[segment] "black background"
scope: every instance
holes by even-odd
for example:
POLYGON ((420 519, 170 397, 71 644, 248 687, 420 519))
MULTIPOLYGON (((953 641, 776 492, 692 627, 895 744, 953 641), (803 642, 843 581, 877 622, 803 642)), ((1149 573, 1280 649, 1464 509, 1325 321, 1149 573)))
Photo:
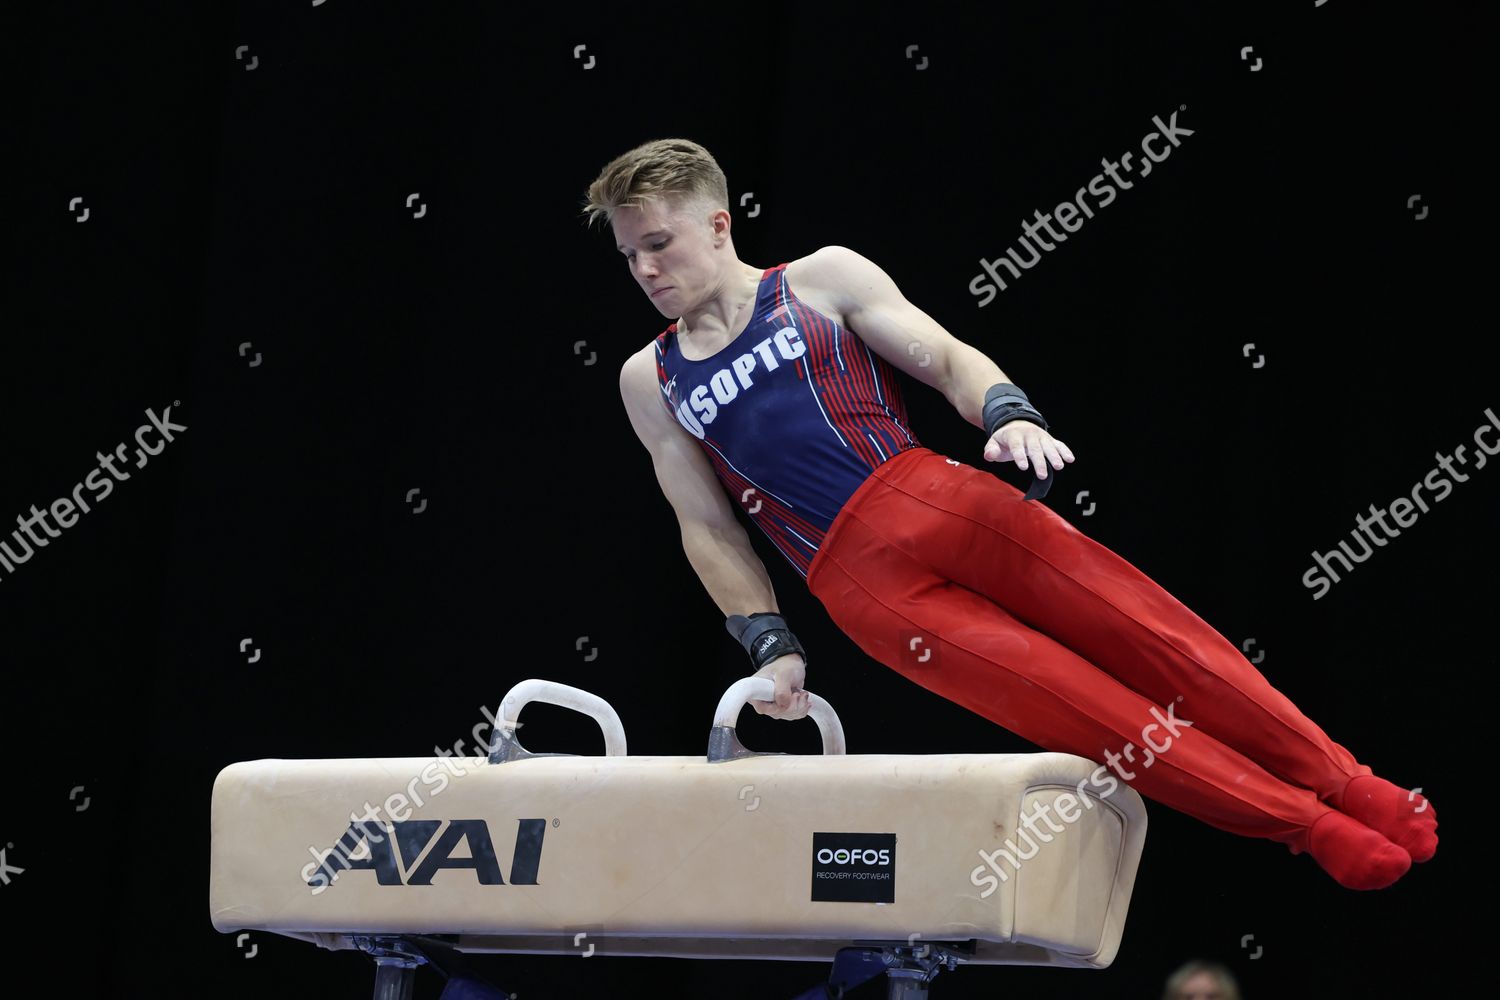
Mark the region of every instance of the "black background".
MULTIPOLYGON (((1357 894, 1274 842, 1235 837, 1155 804, 1119 958, 1107 971, 972 967, 939 976, 934 996, 1147 997, 1188 957, 1215 957, 1235 969, 1247 996, 1432 995, 1479 952, 1464 909, 1492 894, 1480 829, 1491 748, 1496 472, 1481 470, 1318 601, 1300 582, 1311 556, 1349 538, 1356 514, 1406 493, 1495 410, 1489 267, 1481 65, 1490 43, 1474 5, 1048 4, 961 6, 378 4, 330 1, 146 6, 50 4, 12 37, 22 80, 12 92, 12 236, 20 257, 5 335, 0 516, 51 505, 156 409, 190 429, 0 585, 7 794, 0 798, 0 842, 19 874, 0 887, 14 986, 31 973, 62 977, 63 995, 368 996, 369 958, 258 932, 252 961, 210 925, 207 900, 209 790, 220 768, 260 757, 415 757, 464 737, 516 680, 536 675, 587 688, 617 707, 637 754, 700 755, 717 695, 748 666, 682 553, 674 519, 619 403, 619 364, 665 326, 608 238, 578 219, 583 189, 608 159, 652 137, 687 136, 708 146, 728 173, 739 257, 764 268, 836 242, 879 262, 911 300, 1022 384, 1077 456, 1045 503, 1160 582, 1237 645, 1253 637, 1269 679, 1377 773, 1430 794, 1443 819, 1440 853, 1387 890, 1357 894), (1021 219, 1056 205, 1181 107, 1182 146, 982 310, 966 287, 979 262, 1016 244, 1021 219)), ((832 701, 860 753, 1032 752, 1037 748, 863 657, 756 532, 783 611, 811 653, 807 687, 832 701)), ((789 996, 823 978, 820 965, 599 957, 485 958, 483 969, 521 999, 571 995, 789 996)), ((924 445, 977 466, 983 438, 930 389, 904 378, 915 433, 924 445)), ((530 749, 601 753, 593 723, 545 704, 527 711, 530 749)), ((740 733, 755 748, 817 753, 816 727, 744 715, 740 733)), ((424 972, 416 995, 435 998, 441 982, 424 972)))

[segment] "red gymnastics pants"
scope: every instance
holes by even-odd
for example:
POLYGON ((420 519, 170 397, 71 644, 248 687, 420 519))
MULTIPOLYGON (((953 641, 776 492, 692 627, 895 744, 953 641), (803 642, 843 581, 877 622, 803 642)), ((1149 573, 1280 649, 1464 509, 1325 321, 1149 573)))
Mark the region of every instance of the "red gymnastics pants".
POLYGON ((995 475, 916 446, 876 467, 840 510, 809 568, 807 584, 835 622, 864 652, 914 682, 1051 751, 1070 753, 1105 764, 1141 794, 1223 830, 1284 843, 1296 854, 1306 849, 1307 830, 1352 776, 1373 773, 1277 692, 1234 645, 1130 563, 995 475))

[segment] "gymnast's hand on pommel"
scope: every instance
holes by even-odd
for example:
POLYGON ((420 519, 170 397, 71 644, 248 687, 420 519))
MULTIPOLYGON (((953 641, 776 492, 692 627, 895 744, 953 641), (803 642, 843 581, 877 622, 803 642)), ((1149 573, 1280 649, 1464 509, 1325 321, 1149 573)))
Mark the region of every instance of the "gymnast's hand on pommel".
POLYGON ((1016 419, 1003 424, 986 443, 983 454, 987 461, 1015 461, 1019 469, 1026 470, 1029 462, 1035 465, 1035 474, 1038 479, 1046 479, 1048 474, 1048 459, 1055 469, 1062 470, 1064 462, 1071 463, 1075 461, 1074 455, 1063 441, 1053 438, 1047 430, 1032 421, 1016 419))
POLYGON ((789 653, 767 663, 752 676, 771 678, 775 685, 775 702, 751 699, 747 702, 760 714, 783 720, 794 720, 806 717, 810 708, 810 698, 803 688, 805 677, 805 661, 799 653, 789 653))

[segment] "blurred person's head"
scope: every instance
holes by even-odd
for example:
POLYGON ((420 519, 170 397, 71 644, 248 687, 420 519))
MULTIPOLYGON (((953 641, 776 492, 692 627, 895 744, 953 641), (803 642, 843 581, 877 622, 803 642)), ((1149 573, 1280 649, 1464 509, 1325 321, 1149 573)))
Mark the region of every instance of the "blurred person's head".
POLYGON ((1163 994, 1163 1000, 1242 1000, 1236 980, 1228 968, 1220 963, 1203 960, 1194 960, 1183 965, 1168 977, 1163 994))

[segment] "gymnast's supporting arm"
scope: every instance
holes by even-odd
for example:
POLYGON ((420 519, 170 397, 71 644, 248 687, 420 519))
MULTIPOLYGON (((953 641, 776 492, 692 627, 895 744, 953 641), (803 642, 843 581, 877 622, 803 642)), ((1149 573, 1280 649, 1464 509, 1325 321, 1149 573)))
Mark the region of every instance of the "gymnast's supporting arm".
MULTIPOLYGON (((731 512, 728 526, 713 527, 687 522, 682 523, 683 547, 706 589, 726 616, 726 629, 745 648, 754 669, 753 676, 770 678, 775 686, 775 701, 749 700, 749 704, 760 714, 788 721, 805 717, 811 706, 805 690, 806 653, 777 610, 775 594, 764 565, 751 546, 747 533, 731 512)), ((725 493, 715 480, 713 486, 726 511, 730 511, 725 493)))
MULTIPOLYGON (((620 374, 621 395, 634 430, 652 458, 659 485, 678 517, 684 553, 712 599, 726 616, 757 616, 754 620, 764 623, 760 615, 778 613, 771 580, 697 440, 672 418, 661 403, 651 344, 625 361, 620 374)), ((803 718, 811 707, 803 688, 806 665, 800 643, 760 626, 751 637, 761 644, 751 654, 757 675, 772 678, 776 688, 776 702, 751 700, 750 705, 759 713, 782 719, 803 718)), ((737 638, 746 630, 730 631, 737 638)))

